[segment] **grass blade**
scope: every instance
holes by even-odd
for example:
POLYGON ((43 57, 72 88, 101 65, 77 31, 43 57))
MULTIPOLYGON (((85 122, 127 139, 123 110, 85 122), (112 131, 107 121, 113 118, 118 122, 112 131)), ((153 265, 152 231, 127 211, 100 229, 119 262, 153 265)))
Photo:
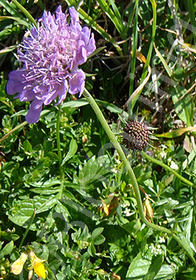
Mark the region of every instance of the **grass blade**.
POLYGON ((135 5, 135 7, 134 12, 135 10, 134 16, 135 14, 134 21, 133 35, 132 50, 131 67, 130 78, 129 95, 129 96, 132 95, 134 83, 134 77, 136 61, 136 55, 138 40, 138 0, 136 0, 135 5))

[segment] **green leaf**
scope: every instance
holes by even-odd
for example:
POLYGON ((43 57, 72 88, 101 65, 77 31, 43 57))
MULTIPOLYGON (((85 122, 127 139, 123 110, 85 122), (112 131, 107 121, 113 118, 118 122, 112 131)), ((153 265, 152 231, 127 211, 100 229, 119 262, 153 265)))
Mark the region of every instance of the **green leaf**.
POLYGON ((154 43, 154 48, 157 55, 161 61, 166 71, 169 76, 170 78, 172 74, 172 72, 167 63, 161 54, 156 47, 154 43))
POLYGON ((191 127, 181 128, 177 129, 172 131, 160 134, 157 134, 154 136, 158 137, 165 138, 173 138, 178 137, 182 135, 187 132, 192 132, 196 131, 196 126, 189 126, 191 127))
MULTIPOLYGON (((38 214, 46 211, 52 208, 56 203, 56 197, 54 196, 50 196, 50 198, 45 198, 38 196, 37 196, 32 199, 20 200, 14 202, 13 206, 8 213, 8 216, 11 221, 16 224, 20 226, 27 227, 30 221, 33 214, 38 214)), ((32 224, 30 228, 32 230, 36 230, 35 225, 32 224)))
POLYGON ((88 248, 88 254, 89 252, 90 256, 94 256, 96 254, 96 250, 94 245, 93 244, 92 242, 88 248))
POLYGON ((190 245, 190 241, 188 240, 187 239, 184 235, 184 233, 180 233, 179 232, 178 237, 180 237, 182 245, 186 248, 186 250, 190 257, 191 256, 193 258, 194 258, 193 253, 193 251, 190 245))
POLYGON ((70 159, 74 156, 77 151, 78 146, 76 140, 72 138, 70 143, 68 152, 66 156, 65 157, 62 162, 62 166, 70 159))
POLYGON ((98 236, 103 232, 104 228, 102 227, 98 227, 100 228, 95 228, 97 229, 93 230, 92 234, 92 238, 96 238, 98 236))
POLYGON ((11 241, 9 243, 5 245, 3 249, 1 250, 0 255, 0 259, 1 259, 6 255, 10 255, 14 247, 14 243, 15 242, 11 241))
POLYGON ((10 14, 15 15, 16 15, 16 11, 13 7, 13 5, 10 5, 8 1, 4 0, 0 0, 0 5, 4 7, 10 14))
POLYGON ((188 126, 193 126, 194 107, 194 103, 191 95, 185 94, 187 90, 179 86, 177 87, 178 86, 171 88, 171 93, 175 111, 180 119, 188 126))
POLYGON ((4 231, 1 231, 0 229, 0 238, 5 240, 10 241, 12 240, 15 241, 20 238, 20 236, 16 234, 4 231))
POLYGON ((54 194, 59 192, 60 188, 61 182, 60 180, 52 179, 45 182, 44 183, 40 182, 31 183, 31 187, 32 186, 35 188, 31 188, 30 191, 36 193, 44 195, 49 195, 54 194))
POLYGON ((16 49, 17 46, 15 45, 7 47, 6 47, 1 50, 0 49, 0 54, 4 54, 10 52, 11 52, 15 49, 16 49))
POLYGON ((151 264, 148 270, 147 274, 144 278, 143 280, 154 280, 155 278, 155 277, 161 268, 162 263, 163 259, 164 258, 160 255, 156 256, 155 258, 155 255, 152 259, 151 264))
POLYGON ((102 235, 98 235, 100 236, 95 237, 93 240, 94 245, 100 245, 104 243, 105 241, 105 237, 102 235))
POLYGON ((0 16, 0 21, 8 19, 10 19, 18 22, 19 24, 24 25, 28 27, 29 27, 29 23, 27 21, 23 20, 22 19, 18 17, 8 16, 0 16))
POLYGON ((151 261, 147 259, 143 259, 142 254, 140 251, 137 256, 134 258, 129 267, 126 276, 126 278, 131 279, 143 280, 143 278, 147 273, 151 263, 151 261))
POLYGON ((164 280, 169 279, 174 279, 173 277, 175 274, 175 268, 170 265, 167 265, 166 264, 162 265, 162 266, 155 278, 155 280, 160 280, 160 279, 164 280))
POLYGON ((123 113, 123 110, 115 105, 106 101, 104 101, 96 99, 96 101, 98 104, 99 105, 103 107, 104 107, 111 112, 121 114, 123 113))
POLYGON ((27 140, 26 139, 23 143, 25 152, 28 154, 31 154, 32 152, 32 147, 31 143, 27 140))
POLYGON ((28 18, 30 22, 34 24, 36 27, 37 24, 35 20, 27 10, 16 0, 12 0, 12 4, 13 2, 17 7, 18 8, 19 8, 24 15, 28 18))
POLYGON ((73 101, 64 102, 61 106, 61 108, 69 107, 73 108, 77 108, 83 106, 85 106, 89 104, 88 101, 85 100, 85 98, 82 99, 73 101))

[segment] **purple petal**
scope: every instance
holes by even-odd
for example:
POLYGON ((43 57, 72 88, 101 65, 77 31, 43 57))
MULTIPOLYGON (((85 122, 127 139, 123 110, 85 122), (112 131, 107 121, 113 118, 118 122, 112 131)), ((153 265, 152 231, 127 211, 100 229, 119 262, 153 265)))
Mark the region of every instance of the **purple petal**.
POLYGON ((92 32, 91 37, 87 46, 87 56, 88 56, 95 51, 96 47, 94 37, 94 32, 93 34, 92 32))
POLYGON ((24 87, 21 94, 19 96, 20 101, 29 101, 33 100, 35 96, 34 95, 32 91, 32 86, 30 85, 28 85, 24 87))
POLYGON ((94 37, 94 33, 91 34, 91 39, 90 36, 90 29, 87 27, 83 27, 81 34, 82 32, 82 38, 84 41, 86 45, 87 55, 88 57, 92 52, 93 54, 93 52, 96 48, 94 37))
POLYGON ((39 101, 35 99, 34 99, 31 104, 28 112, 25 118, 28 123, 36 123, 39 119, 42 108, 42 103, 39 101))
POLYGON ((19 93, 21 93, 23 89, 24 86, 23 81, 24 80, 23 75, 23 71, 21 70, 15 70, 11 72, 10 72, 8 77, 9 77, 7 84, 7 85, 6 89, 8 94, 11 95, 12 95, 18 92, 19 93))
POLYGON ((82 38, 85 42, 87 44, 90 38, 90 29, 89 28, 85 26, 85 27, 82 28, 82 33, 81 31, 82 35, 82 38))
POLYGON ((85 86, 85 73, 81 70, 77 70, 70 79, 69 82, 69 93, 71 94, 75 94, 79 92, 80 94, 81 95, 84 90, 85 86))
POLYGON ((67 79, 66 81, 65 79, 61 87, 59 87, 58 91, 57 89, 57 94, 59 97, 59 99, 56 105, 60 104, 66 97, 67 93, 68 85, 67 79))
POLYGON ((78 13, 73 6, 69 8, 69 11, 71 19, 71 25, 76 27, 78 30, 79 31, 81 31, 82 27, 80 26, 78 13))
POLYGON ((80 40, 78 43, 78 47, 79 51, 77 55, 77 64, 80 65, 84 63, 85 61, 86 63, 87 57, 87 53, 86 48, 83 41, 80 40))
POLYGON ((56 12, 56 18, 57 22, 62 24, 65 23, 66 25, 67 21, 66 23, 66 17, 64 13, 63 14, 62 9, 60 5, 57 7, 55 14, 56 12))

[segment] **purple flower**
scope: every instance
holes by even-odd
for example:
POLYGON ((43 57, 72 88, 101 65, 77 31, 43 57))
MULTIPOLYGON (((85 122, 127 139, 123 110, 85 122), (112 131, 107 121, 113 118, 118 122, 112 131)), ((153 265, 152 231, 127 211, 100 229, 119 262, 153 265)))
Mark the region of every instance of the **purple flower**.
POLYGON ((63 14, 60 5, 53 16, 50 12, 44 11, 42 18, 38 19, 37 27, 34 27, 24 35, 23 41, 21 45, 22 49, 17 50, 19 59, 23 64, 22 68, 10 72, 7 87, 7 93, 11 95, 16 93, 20 93, 14 98, 19 98, 20 101, 32 101, 26 119, 28 123, 36 123, 39 119, 43 104, 47 105, 57 98, 57 104, 61 103, 66 97, 67 92, 71 94, 79 93, 81 95, 85 86, 85 73, 77 67, 86 62, 88 56, 94 51, 96 47, 93 33, 91 33, 88 27, 81 27, 79 20, 78 14, 74 7, 69 8, 70 22, 67 15, 63 14))

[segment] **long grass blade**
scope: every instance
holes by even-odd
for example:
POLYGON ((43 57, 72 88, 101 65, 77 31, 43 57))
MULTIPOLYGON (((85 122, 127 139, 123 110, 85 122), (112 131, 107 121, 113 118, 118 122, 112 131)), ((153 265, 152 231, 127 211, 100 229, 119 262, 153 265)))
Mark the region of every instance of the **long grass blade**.
POLYGON ((136 61, 136 55, 138 40, 138 0, 136 0, 135 5, 135 14, 134 21, 133 36, 132 45, 131 60, 131 64, 130 79, 129 92, 129 96, 132 95, 133 91, 134 83, 134 77, 136 61))
POLYGON ((98 2, 101 8, 113 23, 118 31, 120 35, 121 34, 123 33, 123 28, 124 30, 122 19, 120 15, 117 11, 118 11, 115 5, 113 1, 110 2, 113 2, 112 8, 113 7, 115 7, 115 13, 113 12, 111 8, 105 0, 99 0, 96 2, 98 2))
MULTIPOLYGON (((156 22, 157 16, 156 9, 157 5, 155 1, 156 0, 150 0, 151 4, 152 4, 153 16, 152 32, 150 45, 149 47, 147 56, 146 61, 144 66, 143 71, 141 78, 140 84, 142 84, 148 73, 149 76, 149 66, 152 54, 153 49, 153 45, 155 37, 156 31, 156 22)), ((130 104, 130 112, 132 112, 135 104, 140 95, 142 91, 143 87, 142 87, 141 91, 136 94, 133 99, 131 103, 130 104)))
POLYGON ((16 0, 12 0, 12 4, 13 2, 21 11, 29 20, 30 22, 36 26, 37 26, 36 21, 35 20, 27 10, 16 0))

